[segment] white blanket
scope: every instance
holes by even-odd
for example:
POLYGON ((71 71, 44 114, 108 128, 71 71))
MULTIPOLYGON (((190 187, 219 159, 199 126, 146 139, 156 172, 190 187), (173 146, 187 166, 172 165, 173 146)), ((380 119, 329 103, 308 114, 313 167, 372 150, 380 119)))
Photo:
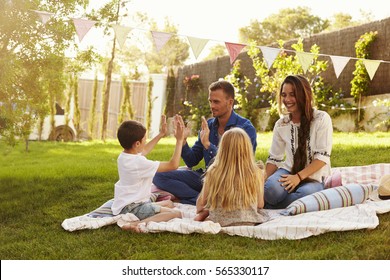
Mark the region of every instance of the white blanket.
MULTIPOLYGON (((201 222, 197 222, 193 220, 195 213, 195 206, 180 204, 176 204, 176 208, 183 212, 183 219, 174 219, 168 222, 150 222, 146 225, 142 224, 141 229, 149 233, 166 231, 184 234, 199 233, 212 234, 223 233, 267 240, 284 239, 301 239, 331 231, 342 231, 364 229, 373 229, 377 227, 379 223, 377 215, 383 213, 390 212, 390 200, 384 201, 368 201, 364 204, 360 204, 349 207, 306 213, 294 216, 284 216, 279 214, 279 210, 263 210, 269 216, 270 220, 262 224, 255 226, 242 226, 222 227, 217 223, 209 221, 201 222)), ((92 218, 85 216, 81 216, 65 220, 62 224, 63 228, 69 231, 85 229, 95 229, 104 226, 117 223, 119 227, 138 218, 131 214, 125 214, 112 217, 92 218)))
MULTIPOLYGON (((175 207, 183 213, 183 219, 174 219, 168 222, 151 222, 146 225, 142 224, 141 229, 149 233, 166 231, 184 234, 198 233, 213 234, 222 233, 269 240, 282 239, 300 239, 333 231, 342 231, 364 229, 373 229, 377 227, 379 223, 377 214, 390 212, 390 200, 378 201, 373 201, 369 200, 364 203, 348 207, 334 209, 323 211, 311 212, 293 216, 284 216, 279 214, 280 210, 262 210, 269 218, 268 222, 255 226, 243 226, 221 227, 218 223, 214 223, 210 221, 200 222, 192 221, 195 214, 195 206, 175 203, 175 207)), ((93 217, 85 215, 63 220, 62 227, 68 231, 72 231, 86 229, 94 229, 113 224, 120 226, 137 219, 134 215, 128 214, 115 216, 103 215, 100 217, 93 217)), ((380 177, 385 174, 389 174, 390 164, 375 164, 377 165, 354 167, 338 168, 342 175, 343 183, 353 181, 359 183, 370 183, 377 184, 380 177)), ((109 200, 97 210, 109 208, 109 200)))

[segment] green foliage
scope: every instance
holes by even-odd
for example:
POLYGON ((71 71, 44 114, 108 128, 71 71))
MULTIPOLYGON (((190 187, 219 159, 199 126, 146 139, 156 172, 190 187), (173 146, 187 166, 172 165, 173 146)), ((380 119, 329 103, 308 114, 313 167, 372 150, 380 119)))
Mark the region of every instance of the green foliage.
POLYGON ((152 93, 154 83, 152 79, 153 78, 149 78, 147 96, 147 106, 146 125, 146 130, 150 132, 152 117, 153 104, 155 100, 158 97, 153 98, 152 93))
POLYGON ((379 119, 379 121, 375 126, 375 127, 380 129, 382 128, 383 130, 388 132, 390 129, 390 99, 386 99, 380 100, 382 99, 377 99, 373 101, 374 106, 377 107, 382 106, 387 109, 382 112, 375 114, 371 119, 367 121, 368 124, 372 123, 375 120, 379 119))
POLYGON ((218 44, 209 48, 210 51, 208 55, 202 60, 205 61, 206 61, 214 59, 218 57, 225 56, 227 55, 226 46, 225 46, 221 44, 218 44))
POLYGON ((0 128, 0 134, 12 144, 16 143, 14 137, 21 137, 27 141, 29 135, 37 120, 39 120, 38 128, 41 133, 43 121, 50 112, 51 118, 50 122, 53 131, 55 124, 54 118, 56 102, 61 103, 65 86, 64 74, 67 63, 65 56, 66 49, 78 53, 78 47, 74 40, 75 31, 73 25, 69 23, 69 15, 74 15, 81 8, 85 8, 85 0, 35 1, 19 0, 21 1, 1 1, 0 6, 1 13, 0 18, 0 45, 2 50, 0 54, 0 68, 2 72, 0 76, 0 104, 3 104, 0 114, 1 119, 7 120, 7 124, 0 128), (55 17, 51 18, 46 24, 42 23, 34 10, 41 10, 55 13, 55 17))
POLYGON ((95 72, 95 76, 93 86, 90 111, 89 117, 88 128, 88 133, 90 138, 93 139, 95 138, 96 115, 97 98, 98 88, 98 76, 97 72, 95 72))
POLYGON ((376 38, 377 31, 364 33, 355 44, 356 53, 356 57, 361 59, 357 60, 355 64, 355 69, 353 73, 353 78, 351 82, 351 96, 353 96, 355 103, 359 103, 358 107, 358 112, 357 117, 355 120, 355 130, 360 130, 360 121, 363 117, 364 112, 361 112, 360 105, 362 97, 368 94, 370 79, 369 75, 365 67, 362 59, 366 59, 369 58, 369 48, 376 38))
POLYGON ((185 98, 183 102, 183 109, 180 113, 184 118, 186 122, 191 121, 193 126, 192 129, 195 131, 199 131, 201 127, 201 117, 203 116, 207 119, 210 115, 210 108, 208 100, 208 92, 203 90, 201 86, 200 79, 200 75, 191 75, 183 79, 183 83, 185 88, 185 98))
MULTIPOLYGON (((118 118, 118 124, 120 124, 127 119, 134 119, 134 114, 131 99, 131 89, 130 84, 127 80, 125 76, 122 76, 122 87, 123 91, 122 102, 120 109, 120 112, 118 118)), ((148 92, 148 101, 149 99, 149 90, 148 92)))
MULTIPOLYGON (((176 66, 183 66, 185 62, 189 56, 189 47, 188 42, 178 36, 174 36, 178 33, 178 28, 173 24, 167 18, 164 24, 164 28, 160 31, 174 34, 158 53, 153 41, 153 49, 149 52, 146 53, 146 64, 148 67, 150 73, 163 73, 165 68, 170 68, 176 66)), ((158 31, 159 30, 156 24, 152 23, 151 26, 151 30, 158 31)))
POLYGON ((241 42, 245 43, 254 41, 258 45, 267 45, 275 42, 278 40, 286 40, 304 37, 308 37, 313 34, 318 33, 326 29, 329 25, 329 20, 324 20, 319 17, 312 15, 308 7, 299 7, 295 8, 290 8, 282 9, 276 14, 270 15, 261 22, 257 20, 251 20, 250 25, 239 29, 239 36, 241 42))
POLYGON ((166 89, 167 97, 166 104, 165 102, 164 114, 167 116, 173 116, 174 112, 175 91, 175 86, 176 80, 173 68, 169 68, 168 72, 166 89))
MULTIPOLYGON (((193 234, 185 235, 167 232, 146 234, 136 234, 123 231, 115 224, 95 230, 83 230, 75 232, 68 232, 61 228, 62 221, 68 218, 82 215, 95 209, 114 196, 114 184, 118 179, 116 159, 121 151, 118 141, 110 140, 105 143, 100 141, 72 142, 30 142, 31 150, 28 154, 19 147, 11 148, 0 139, 0 225, 0 256, 2 260, 165 260, 203 260, 207 259, 234 260, 288 260, 343 260, 388 260, 390 256, 386 246, 390 241, 390 213, 378 215, 379 225, 374 229, 327 233, 300 240, 266 240, 221 234, 193 234), (28 211, 17 211, 14 209, 22 209, 28 205, 28 211)), ((332 167, 363 165, 388 162, 388 154, 383 152, 388 148, 389 133, 333 133, 332 167)), ((170 158, 175 145, 175 138, 163 138, 148 157, 153 160, 163 161, 170 158)), ((259 133, 256 160, 266 160, 272 139, 272 133, 259 133)), ((188 139, 191 146, 197 138, 192 137, 188 139)))
MULTIPOLYGON (((248 55, 252 60, 255 71, 255 77, 253 81, 240 73, 239 60, 235 63, 230 73, 226 78, 232 82, 236 89, 238 107, 243 115, 252 121, 255 126, 258 122, 259 114, 256 110, 262 107, 270 106, 269 112, 270 118, 266 130, 272 130, 275 122, 279 119, 278 105, 277 102, 278 95, 282 82, 287 75, 294 74, 303 74, 303 70, 297 55, 289 55, 283 48, 284 42, 280 39, 279 48, 283 50, 276 58, 269 70, 265 60, 265 58, 260 56, 260 49, 253 43, 249 46, 248 55), (248 90, 249 85, 254 85, 254 91, 251 95, 248 90)), ((324 110, 329 111, 332 107, 348 107, 348 105, 341 100, 342 94, 331 90, 330 86, 325 85, 324 79, 319 75, 326 70, 328 66, 327 62, 318 60, 319 54, 319 47, 316 45, 312 45, 310 51, 313 56, 313 60, 305 75, 310 82, 313 88, 315 103, 324 106, 324 110)), ((303 42, 300 38, 297 43, 291 46, 296 52, 303 52, 303 42)))
POLYGON ((240 66, 241 60, 236 60, 233 66, 229 75, 224 78, 229 81, 230 81, 235 88, 235 99, 237 103, 235 106, 235 109, 239 110, 241 115, 249 119, 256 128, 258 114, 259 116, 257 109, 261 99, 264 103, 264 98, 263 100, 257 95, 254 97, 249 93, 248 88, 252 83, 249 78, 243 75, 240 71, 240 66))

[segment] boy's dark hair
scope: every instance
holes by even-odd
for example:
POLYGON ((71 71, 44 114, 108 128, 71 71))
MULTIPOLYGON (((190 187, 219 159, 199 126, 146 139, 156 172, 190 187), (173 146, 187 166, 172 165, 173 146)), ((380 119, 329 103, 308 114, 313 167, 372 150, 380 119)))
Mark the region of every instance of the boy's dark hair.
POLYGON ((124 121, 120 126, 118 129, 117 133, 117 137, 119 141, 121 146, 125 149, 130 149, 136 141, 141 141, 144 136, 145 136, 146 130, 146 129, 140 122, 132 120, 128 120, 130 121, 124 121))
POLYGON ((230 82, 223 80, 219 80, 210 84, 209 89, 210 93, 211 91, 215 91, 219 89, 222 89, 226 95, 234 100, 235 96, 235 91, 234 87, 230 82))

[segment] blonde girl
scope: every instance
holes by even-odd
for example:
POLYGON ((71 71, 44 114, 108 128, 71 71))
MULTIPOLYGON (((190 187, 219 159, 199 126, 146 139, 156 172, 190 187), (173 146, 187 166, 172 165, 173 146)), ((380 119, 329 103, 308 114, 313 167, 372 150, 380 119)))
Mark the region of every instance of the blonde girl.
POLYGON ((205 174, 203 188, 196 202, 197 214, 195 220, 200 221, 204 220, 208 215, 209 220, 219 223, 223 226, 242 225, 253 225, 263 222, 263 216, 258 213, 258 208, 264 208, 263 189, 263 176, 262 172, 255 162, 252 145, 249 137, 243 129, 239 128, 232 128, 224 133, 221 139, 215 160, 210 166, 205 174))

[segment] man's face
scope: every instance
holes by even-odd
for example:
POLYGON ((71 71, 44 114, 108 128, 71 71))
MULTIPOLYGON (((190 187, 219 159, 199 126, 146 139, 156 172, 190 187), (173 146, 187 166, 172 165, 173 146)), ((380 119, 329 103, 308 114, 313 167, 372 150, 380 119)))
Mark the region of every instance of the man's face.
POLYGON ((213 117, 219 118, 231 113, 232 108, 234 101, 233 99, 228 97, 221 88, 216 90, 209 93, 209 101, 210 107, 213 117))

